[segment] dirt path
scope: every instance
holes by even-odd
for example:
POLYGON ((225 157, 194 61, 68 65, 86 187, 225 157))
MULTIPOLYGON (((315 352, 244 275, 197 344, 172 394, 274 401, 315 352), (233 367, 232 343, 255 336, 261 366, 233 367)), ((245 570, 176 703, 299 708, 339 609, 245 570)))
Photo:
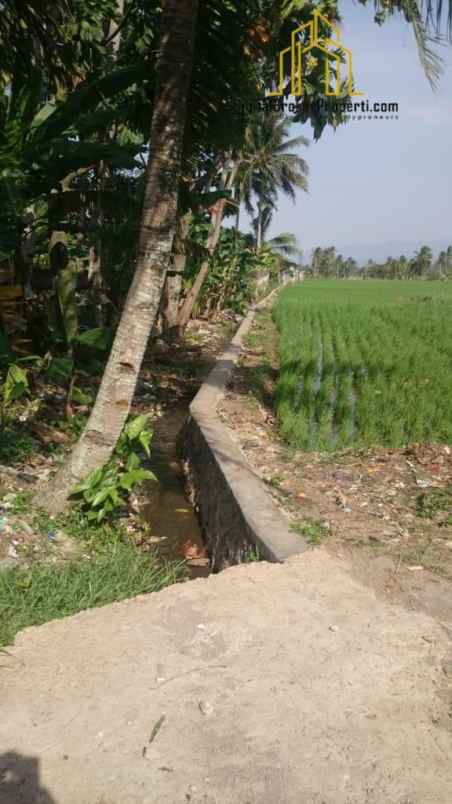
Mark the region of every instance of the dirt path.
POLYGON ((451 675, 452 671, 450 632, 431 617, 378 600, 371 590, 353 579, 347 569, 320 549, 283 565, 255 564, 231 569, 220 575, 169 588, 160 593, 82 614, 21 633, 14 648, 0 662, 0 804, 276 804, 450 804, 452 793, 451 675))

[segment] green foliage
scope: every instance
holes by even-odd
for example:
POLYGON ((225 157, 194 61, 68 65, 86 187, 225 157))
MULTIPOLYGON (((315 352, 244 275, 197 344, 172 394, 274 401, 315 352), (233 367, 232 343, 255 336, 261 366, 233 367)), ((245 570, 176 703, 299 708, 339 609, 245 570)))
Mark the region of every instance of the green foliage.
POLYGON ((307 191, 308 165, 297 150, 302 146, 306 148, 309 143, 304 136, 289 138, 289 132, 291 124, 290 120, 279 113, 269 113, 253 114, 248 123, 241 152, 238 157, 239 169, 238 177, 239 199, 244 201, 248 212, 255 216, 252 222, 258 247, 262 246, 263 238, 270 225, 273 213, 277 206, 278 193, 282 193, 295 202, 297 189, 307 191))
MULTIPOLYGON (((3 257, 13 257, 18 247, 32 205, 43 204, 48 193, 61 189, 61 182, 71 175, 75 180, 78 169, 85 173, 104 161, 117 170, 141 168, 135 157, 142 149, 142 142, 122 144, 113 141, 105 134, 117 121, 116 99, 138 80, 146 80, 146 67, 142 62, 125 67, 112 68, 110 64, 105 64, 103 76, 89 76, 62 100, 55 97, 43 104, 43 82, 41 76, 35 76, 33 80, 12 82, 4 88, 0 79, 0 229, 3 257), (90 133, 86 113, 96 114, 100 110, 105 113, 101 122, 97 117, 90 133), (94 133, 94 141, 88 138, 94 133)), ((49 211, 45 209, 43 223, 50 224, 49 211)), ((31 214, 37 227, 36 208, 31 214)), ((73 337, 73 327, 70 323, 68 334, 73 337)))
POLYGON ((21 398, 29 389, 29 385, 26 371, 16 364, 12 364, 9 368, 2 390, 3 394, 3 408, 8 407, 13 402, 21 398))
POLYGON ((416 511, 418 516, 422 518, 433 519, 442 514, 447 515, 442 525, 452 525, 452 485, 442 489, 438 488, 433 488, 419 494, 416 501, 416 511))
POLYGON ((21 491, 13 495, 11 502, 11 513, 16 514, 27 513, 32 503, 33 493, 28 491, 21 491))
POLYGON ((72 390, 72 395, 71 397, 72 401, 79 405, 87 406, 93 404, 93 396, 85 391, 82 390, 75 385, 72 390))
POLYGON ((48 380, 60 385, 65 385, 71 378, 73 371, 73 359, 66 357, 54 357, 51 361, 48 367, 46 374, 48 380))
POLYGON ((7 465, 24 462, 32 455, 36 452, 36 444, 31 436, 23 432, 23 426, 18 426, 13 423, 7 423, 3 428, 1 432, 0 447, 0 462, 7 465))
MULTIPOLYGON (((269 247, 256 252, 252 237, 230 228, 223 228, 216 249, 210 260, 210 269, 205 281, 198 303, 198 311, 213 315, 227 309, 239 314, 243 313, 255 297, 256 283, 260 276, 269 274, 273 279, 273 272, 277 273, 277 260, 269 247)), ((186 286, 190 287, 206 255, 203 246, 209 225, 203 216, 197 215, 190 226, 189 241, 190 252, 186 274, 186 286)))
POLYGON ((445 283, 431 285, 433 304, 418 304, 425 294, 425 282, 359 282, 349 283, 317 281, 284 289, 273 312, 280 334, 280 377, 276 391, 276 409, 281 432, 288 441, 299 448, 326 451, 348 447, 379 445, 398 447, 415 442, 450 442, 452 438, 452 416, 450 402, 452 387, 450 364, 452 357, 452 287, 445 283))
POLYGON ((112 344, 112 331, 108 328, 97 328, 83 332, 74 339, 77 344, 92 350, 103 353, 108 352, 112 344))
MULTIPOLYGON (((418 50, 419 59, 423 69, 432 87, 435 88, 443 71, 443 61, 436 51, 435 47, 439 42, 443 42, 441 31, 443 19, 443 6, 448 4, 448 33, 450 38, 452 30, 452 3, 444 4, 442 0, 426 0, 426 2, 419 3, 412 0, 399 0, 395 2, 388 2, 384 0, 374 0, 375 15, 374 20, 379 25, 383 25, 395 14, 402 14, 407 22, 412 26, 418 50)), ((361 4, 366 5, 370 0, 358 0, 361 4)))
POLYGON ((296 533, 312 545, 319 545, 330 535, 330 530, 328 526, 318 520, 312 519, 306 519, 298 522, 294 522, 291 526, 291 530, 296 533))
POLYGON ((26 370, 14 363, 8 368, 5 380, 1 388, 0 413, 0 431, 2 435, 2 443, 0 447, 0 452, 6 460, 27 450, 29 446, 27 439, 20 438, 21 443, 16 446, 14 442, 17 436, 16 432, 16 428, 11 426, 13 418, 14 403, 24 397, 29 391, 29 384, 26 370))
POLYGON ((452 278, 452 246, 441 252, 434 261, 432 251, 428 246, 422 246, 411 259, 404 255, 394 258, 390 256, 383 262, 376 262, 370 259, 365 265, 360 265, 352 258, 345 259, 341 254, 337 254, 334 245, 326 248, 317 247, 313 250, 310 265, 306 271, 311 278, 326 278, 347 279, 356 277, 370 279, 383 279, 394 280, 417 279, 423 278, 433 280, 452 278))
POLYGON ((157 480, 154 474, 149 470, 142 467, 140 457, 135 450, 141 448, 149 458, 152 435, 152 431, 148 426, 148 415, 139 415, 131 420, 126 426, 119 440, 112 460, 105 466, 89 474, 87 478, 75 487, 71 496, 80 501, 89 521, 101 522, 112 515, 114 511, 125 506, 129 495, 137 485, 147 480, 157 480))
POLYGON ((8 645, 12 643, 17 632, 24 628, 69 616, 86 609, 102 606, 138 595, 157 591, 186 578, 182 562, 161 563, 154 555, 138 553, 133 545, 118 541, 107 549, 89 559, 66 562, 60 566, 41 564, 35 564, 30 570, 10 569, 0 572, 0 645, 8 645))
POLYGON ((254 563, 258 562, 262 560, 261 552, 258 544, 253 546, 249 546, 245 552, 242 558, 242 563, 254 563))

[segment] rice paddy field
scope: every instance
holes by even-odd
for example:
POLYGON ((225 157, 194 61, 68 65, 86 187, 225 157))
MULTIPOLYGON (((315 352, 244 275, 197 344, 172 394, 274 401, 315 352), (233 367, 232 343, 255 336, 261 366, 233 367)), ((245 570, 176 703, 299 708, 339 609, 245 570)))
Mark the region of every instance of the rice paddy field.
POLYGON ((329 451, 352 447, 382 446, 399 447, 412 443, 429 442, 452 443, 452 282, 363 280, 359 281, 306 281, 283 290, 274 309, 273 316, 279 332, 280 374, 276 395, 277 415, 282 434, 292 445, 306 450, 329 451))

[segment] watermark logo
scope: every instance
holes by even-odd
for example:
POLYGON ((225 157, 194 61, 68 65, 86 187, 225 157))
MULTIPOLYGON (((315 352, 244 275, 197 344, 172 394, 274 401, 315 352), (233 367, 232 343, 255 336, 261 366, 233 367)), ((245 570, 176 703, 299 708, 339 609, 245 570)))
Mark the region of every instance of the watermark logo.
POLYGON ((290 94, 295 97, 301 97, 304 93, 304 74, 316 66, 319 60, 315 55, 320 53, 326 56, 325 63, 325 96, 339 97, 345 93, 350 97, 355 96, 363 96, 363 92, 353 90, 353 60, 351 50, 343 45, 339 28, 317 10, 313 13, 313 19, 295 29, 291 35, 291 46, 279 52, 278 67, 278 89, 268 93, 268 97, 280 97, 287 93, 286 82, 286 75, 290 74, 290 94), (345 68, 346 75, 345 82, 342 80, 343 68, 345 68), (324 31, 329 31, 330 35, 325 35, 324 31), (290 70, 287 69, 290 60, 290 70))

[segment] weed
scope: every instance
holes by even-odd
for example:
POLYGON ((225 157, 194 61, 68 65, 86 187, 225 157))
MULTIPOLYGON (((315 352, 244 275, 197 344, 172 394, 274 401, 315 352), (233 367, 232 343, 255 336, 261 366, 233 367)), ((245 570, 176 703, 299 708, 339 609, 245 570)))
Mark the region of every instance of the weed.
POLYGON ((32 524, 37 533, 47 534, 51 531, 61 531, 71 538, 84 543, 89 554, 102 552, 117 543, 127 541, 127 532, 125 527, 118 517, 109 521, 100 523, 90 520, 80 505, 74 505, 65 512, 56 516, 50 516, 45 510, 35 509, 33 513, 32 524))
POLYGON ((127 532, 125 527, 118 517, 110 521, 98 523, 90 520, 80 505, 73 505, 63 513, 55 516, 49 515, 45 510, 33 507, 33 492, 27 491, 21 491, 7 498, 11 505, 10 512, 14 515, 27 515, 27 520, 37 534, 47 535, 50 531, 61 531, 71 538, 84 543, 86 549, 90 554, 104 550, 117 543, 127 541, 127 532))
POLYGON ((447 515, 445 520, 441 523, 444 525, 452 525, 452 485, 443 489, 433 488, 419 494, 416 500, 416 510, 417 516, 423 518, 434 519, 440 514, 444 513, 447 515))
POLYGON ((271 487, 276 489, 280 489, 283 480, 281 476, 277 474, 274 475, 266 479, 265 482, 271 487))
POLYGON ((242 563, 252 563, 261 561, 262 559, 259 546, 257 545, 248 547, 243 555, 242 559, 242 563))
POLYGON ((118 509, 125 506, 128 496, 136 485, 146 480, 156 480, 155 475, 149 470, 142 468, 140 456, 133 450, 141 446, 149 457, 152 432, 147 425, 148 415, 141 415, 132 419, 125 428, 119 440, 112 460, 104 466, 92 472, 73 489, 71 496, 78 498, 79 503, 83 508, 88 520, 100 523, 118 509))
POLYGON ((11 513, 19 515, 25 513, 29 512, 32 504, 33 492, 29 491, 21 491, 11 496, 11 513))
POLYGON ((308 543, 312 545, 320 545, 330 534, 330 528, 325 524, 319 521, 312 519, 308 519, 295 522, 291 525, 291 530, 308 541, 308 543))

